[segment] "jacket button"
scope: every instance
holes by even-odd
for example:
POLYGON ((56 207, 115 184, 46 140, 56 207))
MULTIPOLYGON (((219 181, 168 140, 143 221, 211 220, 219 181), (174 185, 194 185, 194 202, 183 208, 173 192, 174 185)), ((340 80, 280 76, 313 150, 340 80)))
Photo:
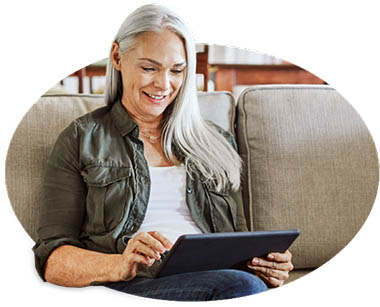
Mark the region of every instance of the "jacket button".
POLYGON ((191 188, 187 188, 187 190, 186 190, 188 194, 191 194, 193 190, 191 188))

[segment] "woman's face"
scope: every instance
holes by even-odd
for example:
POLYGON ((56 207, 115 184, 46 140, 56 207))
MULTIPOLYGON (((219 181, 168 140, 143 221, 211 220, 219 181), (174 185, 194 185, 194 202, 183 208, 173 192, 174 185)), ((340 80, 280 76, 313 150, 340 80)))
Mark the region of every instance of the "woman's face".
MULTIPOLYGON (((166 108, 176 97, 184 81, 186 65, 186 55, 183 41, 174 33, 168 30, 164 30, 161 32, 147 32, 140 35, 137 39, 133 47, 125 52, 117 62, 114 55, 112 55, 115 68, 121 71, 123 87, 123 95, 122 100, 123 104, 132 115, 139 118, 150 119, 155 119, 162 116, 162 114, 166 108)), ((118 47, 115 43, 113 50, 118 49, 118 47)))

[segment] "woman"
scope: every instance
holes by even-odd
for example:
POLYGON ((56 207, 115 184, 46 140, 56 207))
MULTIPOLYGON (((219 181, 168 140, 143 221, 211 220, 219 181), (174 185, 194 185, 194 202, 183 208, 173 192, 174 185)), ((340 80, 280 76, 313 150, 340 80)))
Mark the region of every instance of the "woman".
POLYGON ((61 133, 48 160, 44 188, 44 196, 38 233, 39 239, 34 248, 37 270, 43 279, 59 285, 76 287, 99 284, 128 293, 154 298, 176 300, 215 300, 243 296, 265 291, 266 286, 281 286, 292 268, 290 253, 272 253, 266 258, 253 259, 247 265, 253 273, 233 270, 221 270, 174 275, 158 279, 150 278, 157 268, 165 251, 169 250, 178 236, 184 233, 247 231, 239 188, 241 163, 231 135, 201 118, 198 107, 195 84, 195 48, 189 32, 179 18, 164 8, 147 4, 130 15, 122 25, 112 45, 107 70, 106 106, 76 120, 61 133))

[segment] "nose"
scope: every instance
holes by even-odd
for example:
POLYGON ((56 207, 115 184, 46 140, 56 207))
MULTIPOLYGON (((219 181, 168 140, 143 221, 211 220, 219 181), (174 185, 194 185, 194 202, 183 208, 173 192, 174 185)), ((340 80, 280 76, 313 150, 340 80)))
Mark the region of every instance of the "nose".
POLYGON ((165 91, 169 89, 170 87, 170 77, 168 72, 164 71, 163 71, 159 73, 155 76, 154 83, 153 85, 157 88, 163 91, 165 91))

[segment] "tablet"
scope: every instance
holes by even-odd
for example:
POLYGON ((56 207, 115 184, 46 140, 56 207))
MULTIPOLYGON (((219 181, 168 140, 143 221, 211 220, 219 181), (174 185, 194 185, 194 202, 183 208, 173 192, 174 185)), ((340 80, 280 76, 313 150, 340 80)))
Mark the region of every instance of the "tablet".
POLYGON ((242 232, 220 233, 183 235, 179 237, 172 248, 164 257, 155 277, 158 278, 175 274, 209 270, 224 269, 237 269, 249 271, 246 266, 246 262, 254 257, 264 257, 271 252, 285 252, 291 245, 299 235, 300 231, 296 229, 290 230, 268 231, 242 232))

